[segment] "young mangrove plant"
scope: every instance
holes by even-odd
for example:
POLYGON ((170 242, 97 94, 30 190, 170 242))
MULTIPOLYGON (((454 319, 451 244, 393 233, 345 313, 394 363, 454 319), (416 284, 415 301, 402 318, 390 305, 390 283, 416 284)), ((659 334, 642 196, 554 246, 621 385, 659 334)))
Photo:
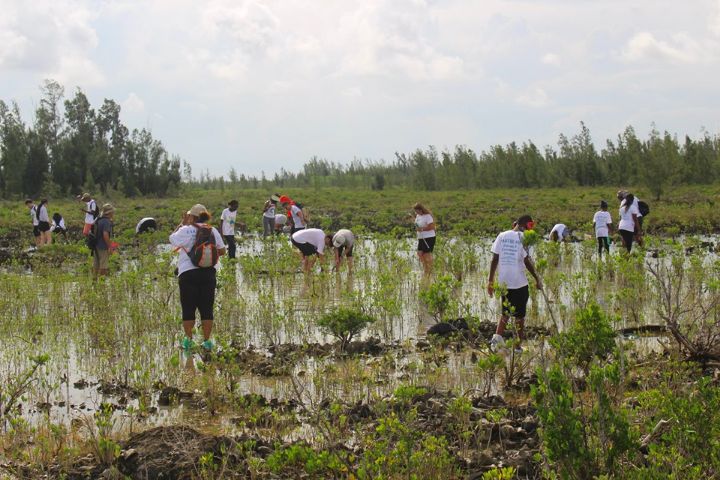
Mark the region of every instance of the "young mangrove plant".
POLYGON ((354 337, 361 333, 367 326, 373 323, 375 319, 361 310, 356 308, 341 307, 336 310, 325 314, 317 321, 317 325, 323 332, 336 338, 340 341, 340 349, 343 353, 354 337))

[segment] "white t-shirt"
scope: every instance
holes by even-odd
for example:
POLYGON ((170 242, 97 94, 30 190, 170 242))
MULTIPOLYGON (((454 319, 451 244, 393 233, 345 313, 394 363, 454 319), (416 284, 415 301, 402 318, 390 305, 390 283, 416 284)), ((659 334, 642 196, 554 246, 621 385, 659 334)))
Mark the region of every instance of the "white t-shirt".
POLYGON ((271 205, 263 214, 264 217, 271 218, 275 218, 275 206, 271 204, 271 205))
MULTIPOLYGON (((633 203, 633 208, 634 206, 637 210, 637 215, 638 217, 642 217, 642 215, 639 210, 639 198, 635 197, 633 203)), ((624 203, 624 199, 622 203, 621 201, 621 207, 624 203)))
POLYGON ((553 232, 557 232, 559 240, 560 239, 561 240, 566 237, 567 237, 571 234, 570 233, 569 229, 563 224, 556 224, 552 229, 550 233, 552 235, 553 232))
POLYGON ((635 229, 635 224, 633 220, 632 215, 633 214, 640 216, 639 210, 637 202, 633 202, 630 208, 626 209, 623 202, 619 210, 619 215, 620 219, 618 229, 633 232, 635 229))
MULTIPOLYGON (((86 212, 94 212, 94 211, 96 207, 96 201, 91 199, 90 201, 86 202, 86 209, 85 207, 86 212)), ((92 224, 96 221, 92 213, 86 213, 84 223, 87 224, 92 224)))
POLYGON ((525 269, 524 260, 528 255, 522 243, 522 233, 511 230, 499 234, 493 244, 491 249, 492 253, 499 255, 498 270, 498 284, 504 284, 509 289, 517 289, 528 285, 525 269))
POLYGON ((599 210, 601 211, 596 212, 594 216, 593 221, 595 225, 595 232, 597 238, 601 237, 605 237, 609 236, 608 224, 611 224, 612 222, 611 214, 607 211, 599 210))
POLYGON ((39 222, 37 212, 37 206, 33 205, 30 210, 30 214, 33 226, 38 226, 39 222))
POLYGON ((299 228, 304 227, 306 226, 304 222, 300 217, 301 209, 295 205, 291 205, 291 213, 293 221, 295 228, 299 228))
POLYGON ((349 248, 354 245, 355 238, 353 234, 350 230, 346 229, 339 229, 335 234, 332 239, 332 243, 334 247, 338 248, 342 246, 349 248))
POLYGON ((287 215, 277 214, 275 216, 275 224, 278 225, 285 225, 285 224, 287 221, 287 215))
MULTIPOLYGON (((432 215, 428 214, 423 214, 421 215, 416 215, 415 221, 415 225, 420 228, 426 227, 434 222, 432 215)), ((420 239, 435 237, 436 233, 434 229, 427 231, 417 231, 417 238, 420 239)))
POLYGON ((51 230, 54 231, 58 229, 64 230, 66 229, 64 220, 62 217, 59 222, 60 223, 56 223, 55 220, 53 220, 51 226, 51 230))
POLYGON ((155 221, 153 217, 144 217, 137 223, 135 231, 136 231, 136 234, 139 233, 141 226, 147 221, 151 220, 155 221))
POLYGON ((298 243, 308 243, 316 247, 318 253, 323 254, 325 246, 325 234, 322 229, 313 228, 296 231, 292 236, 293 240, 298 243))
POLYGON ((222 222, 223 220, 222 229, 222 235, 229 235, 231 236, 235 234, 235 225, 236 221, 237 211, 231 212, 229 208, 223 210, 221 217, 222 222))
POLYGON ((37 208, 37 214, 39 223, 40 222, 45 222, 50 223, 47 207, 44 203, 43 205, 37 208))
MULTIPOLYGON (((195 243, 197 231, 196 227, 192 225, 185 225, 170 235, 169 240, 172 246, 179 250, 178 266, 178 275, 190 270, 199 268, 194 265, 187 254, 192 248, 195 243)), ((222 237, 216 228, 212 227, 212 232, 215 238, 216 247, 219 249, 224 249, 225 245, 222 237)), ((219 262, 215 266, 216 270, 219 266, 219 262)))

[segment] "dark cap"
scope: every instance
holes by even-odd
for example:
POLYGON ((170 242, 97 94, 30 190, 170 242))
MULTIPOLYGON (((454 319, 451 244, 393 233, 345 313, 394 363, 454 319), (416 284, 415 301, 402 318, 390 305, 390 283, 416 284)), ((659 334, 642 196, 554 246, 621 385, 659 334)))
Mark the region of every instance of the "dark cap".
POLYGON ((528 223, 533 221, 532 217, 529 215, 521 215, 517 220, 517 225, 523 227, 527 225, 528 223))

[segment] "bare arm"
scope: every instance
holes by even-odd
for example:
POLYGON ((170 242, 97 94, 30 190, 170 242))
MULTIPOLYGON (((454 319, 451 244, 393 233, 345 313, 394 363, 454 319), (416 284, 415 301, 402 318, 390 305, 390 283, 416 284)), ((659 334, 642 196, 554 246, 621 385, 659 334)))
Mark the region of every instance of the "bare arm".
POLYGON ((103 239, 105 244, 108 248, 108 250, 111 250, 112 248, 111 240, 110 239, 110 235, 109 231, 105 230, 104 232, 103 230, 103 239))
POLYGON ((416 229, 418 232, 423 231, 430 231, 435 229, 435 225, 434 222, 431 222, 431 223, 424 227, 417 227, 417 229, 416 229))
POLYGON ((493 296, 494 292, 494 287, 493 287, 495 275, 499 261, 499 254, 493 254, 490 266, 490 271, 488 280, 487 291, 490 296, 493 296))

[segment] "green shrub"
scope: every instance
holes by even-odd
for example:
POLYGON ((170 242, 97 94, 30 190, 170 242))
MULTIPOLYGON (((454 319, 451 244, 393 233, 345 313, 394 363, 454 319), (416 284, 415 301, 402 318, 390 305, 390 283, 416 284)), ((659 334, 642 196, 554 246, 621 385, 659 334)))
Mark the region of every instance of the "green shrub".
POLYGON ((333 336, 340 340, 340 345, 341 351, 344 351, 354 337, 370 324, 374 322, 374 318, 357 309, 341 307, 337 310, 323 315, 317 322, 318 327, 325 333, 333 336))
POLYGON ((427 307, 430 314, 434 316, 436 321, 441 321, 452 317, 456 315, 459 304, 454 295, 454 291, 461 283, 450 275, 443 275, 427 287, 422 289, 419 294, 420 299, 427 307))
POLYGON ((611 353, 615 347, 615 333, 607 316, 598 305, 594 303, 576 313, 576 322, 566 331, 557 335, 550 340, 551 344, 556 348, 560 356, 567 358, 580 367, 587 373, 591 362, 595 359, 606 359, 611 353))

